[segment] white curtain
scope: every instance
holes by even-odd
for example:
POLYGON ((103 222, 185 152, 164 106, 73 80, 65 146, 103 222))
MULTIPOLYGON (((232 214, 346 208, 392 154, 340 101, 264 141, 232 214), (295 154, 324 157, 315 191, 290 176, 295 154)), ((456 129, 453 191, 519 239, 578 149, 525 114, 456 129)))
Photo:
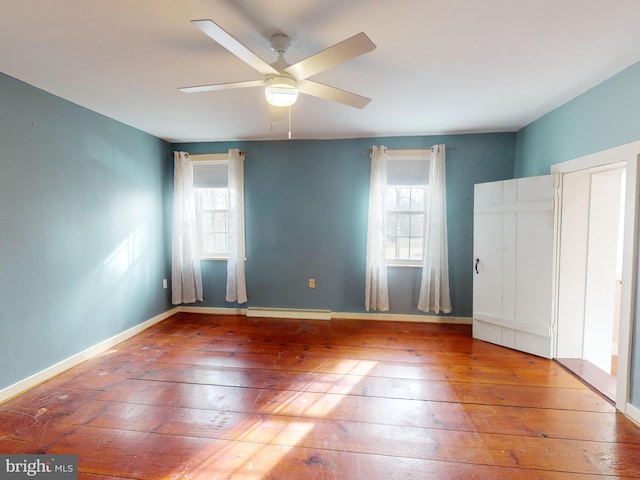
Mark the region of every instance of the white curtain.
POLYGON ((195 205, 195 195, 193 185, 193 168, 187 152, 174 152, 174 189, 173 212, 172 253, 172 304, 176 305, 187 303, 192 303, 203 300, 202 289, 202 280, 199 256, 197 246, 197 229, 195 205))
POLYGON ((366 260, 365 305, 366 311, 372 310, 389 311, 385 239, 386 232, 385 209, 385 196, 387 176, 387 149, 383 146, 379 147, 373 146, 371 150, 371 169, 369 201, 366 260))
POLYGON ((244 191, 243 156, 238 149, 229 149, 229 195, 230 199, 229 210, 229 255, 227 263, 227 275, 226 300, 230 302, 247 303, 245 272, 245 246, 244 223, 244 191))
POLYGON ((445 145, 437 145, 432 148, 430 167, 430 178, 425 201, 425 214, 426 222, 423 267, 418 307, 422 312, 451 313, 451 305, 449 287, 447 230, 446 202, 445 145))

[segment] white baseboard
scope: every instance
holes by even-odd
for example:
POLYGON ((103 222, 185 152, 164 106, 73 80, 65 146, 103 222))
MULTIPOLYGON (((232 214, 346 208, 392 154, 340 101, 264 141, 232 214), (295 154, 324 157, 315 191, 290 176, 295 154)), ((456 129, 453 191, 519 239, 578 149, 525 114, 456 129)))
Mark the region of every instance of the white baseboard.
POLYGON ((177 311, 182 312, 210 314, 235 315, 246 315, 247 309, 239 308, 212 307, 184 306, 177 307, 177 311))
POLYGON ((625 407, 625 412, 624 412, 626 416, 637 424, 640 425, 640 408, 637 407, 629 403, 627 403, 625 407))
POLYGON ((468 324, 472 325, 472 318, 468 317, 445 316, 412 314, 399 314, 379 313, 365 312, 367 313, 349 312, 332 312, 332 318, 337 319, 373 320, 378 321, 398 321, 407 322, 430 323, 468 324))
POLYGON ((304 319, 327 320, 332 320, 332 312, 329 310, 303 309, 287 308, 273 308, 249 307, 246 313, 247 317, 276 318, 304 319))
POLYGON ((36 386, 106 350, 132 337, 155 324, 162 321, 178 312, 180 308, 173 308, 112 337, 82 351, 16 383, 0 390, 0 403, 5 401, 36 386))
POLYGON ((396 321, 430 323, 444 323, 472 325, 472 318, 468 317, 445 316, 416 314, 397 314, 366 312, 335 312, 326 310, 283 308, 251 307, 246 309, 236 308, 213 307, 181 306, 177 308, 181 312, 232 315, 244 315, 248 317, 277 318, 318 319, 324 320, 341 319, 385 321, 396 321))

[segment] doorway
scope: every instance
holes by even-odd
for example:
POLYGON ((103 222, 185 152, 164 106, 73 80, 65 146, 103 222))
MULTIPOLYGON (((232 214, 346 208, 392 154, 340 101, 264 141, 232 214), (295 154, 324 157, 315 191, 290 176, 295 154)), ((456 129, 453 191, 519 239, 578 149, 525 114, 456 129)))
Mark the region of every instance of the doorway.
POLYGON ((557 360, 614 402, 616 397, 616 380, 619 332, 620 292, 622 276, 622 252, 624 233, 626 162, 611 164, 567 173, 563 176, 562 209, 562 227, 560 235, 560 258, 558 306, 559 314, 557 345, 557 360))
POLYGON ((556 360, 615 402, 618 409, 625 413, 628 398, 629 384, 632 299, 635 288, 635 234, 637 227, 637 167, 640 142, 626 145, 553 166, 551 172, 562 173, 562 193, 558 249, 556 313, 556 360))

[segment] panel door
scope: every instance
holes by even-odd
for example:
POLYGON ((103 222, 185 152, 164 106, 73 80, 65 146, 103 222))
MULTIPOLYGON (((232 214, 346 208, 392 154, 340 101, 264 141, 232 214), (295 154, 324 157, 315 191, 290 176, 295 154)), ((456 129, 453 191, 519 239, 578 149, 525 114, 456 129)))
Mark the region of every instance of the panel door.
POLYGON ((553 303, 555 240, 555 213, 556 181, 555 176, 549 175, 475 185, 474 204, 474 259, 473 334, 476 338, 548 358, 552 357, 553 325, 553 303))

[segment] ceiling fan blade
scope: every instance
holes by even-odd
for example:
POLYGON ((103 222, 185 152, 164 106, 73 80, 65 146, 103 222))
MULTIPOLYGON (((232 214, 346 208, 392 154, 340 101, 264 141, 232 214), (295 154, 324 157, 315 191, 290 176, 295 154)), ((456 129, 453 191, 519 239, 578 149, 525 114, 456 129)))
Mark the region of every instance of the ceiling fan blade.
POLYGON ((374 50, 376 47, 365 33, 362 32, 313 55, 290 66, 285 69, 286 72, 294 76, 297 80, 301 80, 305 79, 339 64, 374 50))
POLYGON ((186 87, 182 87, 178 89, 182 92, 187 93, 195 93, 200 92, 220 90, 229 89, 244 88, 253 87, 259 87, 264 85, 264 80, 254 80, 252 81, 236 82, 217 84, 197 86, 186 87))
POLYGON ((280 73, 272 67, 238 41, 223 29, 212 21, 207 19, 202 20, 192 20, 191 23, 215 41, 256 70, 264 75, 272 75, 280 73))
POLYGON ((297 83, 298 90, 303 93, 325 99, 362 109, 372 100, 372 99, 362 96, 343 90, 309 80, 303 80, 297 83))

